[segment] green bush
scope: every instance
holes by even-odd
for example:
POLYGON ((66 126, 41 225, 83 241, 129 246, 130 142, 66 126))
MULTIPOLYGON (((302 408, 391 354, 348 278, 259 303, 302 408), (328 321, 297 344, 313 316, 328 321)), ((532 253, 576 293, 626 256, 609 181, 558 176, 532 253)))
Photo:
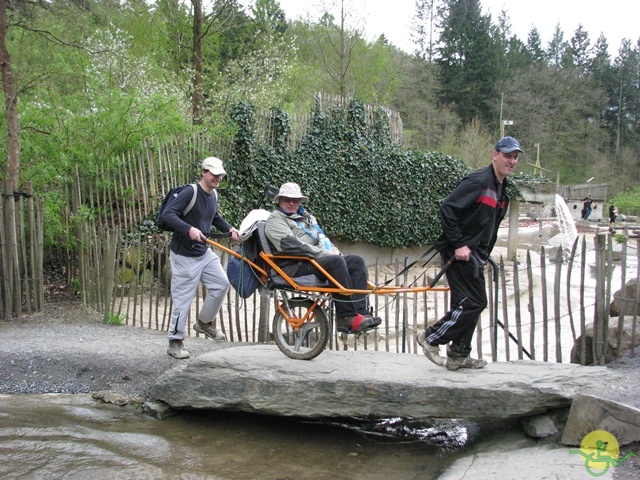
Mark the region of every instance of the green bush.
POLYGON ((620 214, 629 215, 640 215, 640 186, 638 186, 634 189, 629 191, 618 195, 611 200, 618 208, 620 214))
POLYGON ((114 312, 106 312, 104 318, 104 319, 107 324, 117 326, 121 326, 125 324, 126 320, 126 315, 122 314, 118 314, 114 312))
POLYGON ((137 275, 135 270, 130 268, 122 268, 117 271, 116 276, 118 282, 122 284, 131 284, 137 280, 137 275))

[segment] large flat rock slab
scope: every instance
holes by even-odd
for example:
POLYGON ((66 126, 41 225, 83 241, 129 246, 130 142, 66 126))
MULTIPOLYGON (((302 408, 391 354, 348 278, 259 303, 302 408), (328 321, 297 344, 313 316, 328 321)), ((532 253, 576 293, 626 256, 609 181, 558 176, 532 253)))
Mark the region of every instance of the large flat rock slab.
POLYGON ((502 421, 535 414, 557 408, 569 407, 573 398, 593 385, 609 385, 624 381, 620 374, 605 367, 585 367, 573 364, 561 364, 527 361, 489 363, 484 369, 449 371, 433 364, 421 355, 366 351, 326 351, 312 361, 296 361, 285 356, 272 344, 235 347, 214 351, 193 359, 164 373, 151 389, 151 395, 175 408, 216 409, 252 412, 265 414, 314 418, 359 417, 387 418, 398 417, 426 420, 441 418, 480 421, 502 421))

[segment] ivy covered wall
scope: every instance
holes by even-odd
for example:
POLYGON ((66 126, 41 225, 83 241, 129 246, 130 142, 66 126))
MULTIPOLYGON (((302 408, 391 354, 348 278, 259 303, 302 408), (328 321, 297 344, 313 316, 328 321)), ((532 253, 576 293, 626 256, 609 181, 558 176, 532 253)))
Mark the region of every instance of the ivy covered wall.
MULTIPOLYGON (((315 105, 308 130, 297 145, 290 147, 291 128, 287 113, 275 108, 267 121, 267 127, 258 129, 255 109, 248 102, 235 105, 230 117, 236 132, 232 157, 225 160, 229 178, 228 190, 221 198, 225 216, 238 226, 246 214, 259 203, 267 183, 278 187, 283 183, 292 181, 298 183, 309 198, 308 207, 316 216, 329 236, 349 243, 364 242, 383 247, 397 248, 431 245, 440 233, 438 210, 442 201, 471 169, 458 159, 439 153, 408 150, 390 140, 386 115, 382 109, 371 118, 366 118, 365 107, 361 102, 353 100, 346 105, 323 109, 315 105)), ((531 185, 540 181, 528 175, 512 176, 516 183, 531 185)), ((511 198, 521 196, 515 184, 508 192, 511 198)), ((487 157, 487 165, 490 160, 490 152, 479 152, 487 157)), ((264 208, 271 210, 272 203, 265 203, 264 208)))
MULTIPOLYGON (((317 104, 314 109, 309 129, 297 147, 289 148, 290 129, 287 114, 276 109, 269 122, 269 133, 260 136, 269 140, 259 141, 256 132, 255 111, 251 105, 244 103, 237 105, 231 114, 231 120, 237 127, 233 157, 227 161, 230 184, 227 193, 221 196, 226 216, 236 224, 258 203, 267 182, 277 186, 289 181, 297 182, 309 198, 308 207, 317 217, 328 235, 346 242, 364 242, 383 247, 407 247, 427 245, 434 241, 440 230, 438 211, 441 200, 449 194, 463 175, 471 170, 458 160, 440 153, 411 151, 391 142, 385 113, 381 111, 372 122, 366 121, 364 104, 352 100, 346 107, 335 107, 323 112, 317 104)), ((272 205, 265 204, 270 211, 272 205)))

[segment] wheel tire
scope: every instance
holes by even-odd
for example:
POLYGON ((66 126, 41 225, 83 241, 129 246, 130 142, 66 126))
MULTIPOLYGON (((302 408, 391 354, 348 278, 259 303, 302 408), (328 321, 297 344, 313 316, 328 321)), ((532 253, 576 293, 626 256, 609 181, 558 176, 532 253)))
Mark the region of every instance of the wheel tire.
MULTIPOLYGON (((282 314, 278 310, 273 321, 273 335, 277 346, 284 354, 290 358, 300 360, 310 360, 320 355, 325 348, 329 337, 329 327, 327 318, 325 312, 317 305, 313 311, 314 315, 311 322, 305 323, 305 326, 310 327, 312 322, 313 327, 305 330, 306 335, 303 340, 299 333, 292 329, 282 314)), ((297 317, 303 318, 314 302, 309 299, 290 299, 289 305, 297 317)))

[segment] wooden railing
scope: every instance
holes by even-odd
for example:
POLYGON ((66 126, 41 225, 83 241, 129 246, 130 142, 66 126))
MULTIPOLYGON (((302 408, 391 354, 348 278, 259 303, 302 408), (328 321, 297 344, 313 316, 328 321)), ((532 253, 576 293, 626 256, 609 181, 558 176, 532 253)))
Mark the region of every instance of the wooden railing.
POLYGON ((5 181, 0 208, 0 259, 2 267, 0 282, 0 317, 7 319, 40 311, 44 303, 43 286, 43 247, 42 204, 34 198, 28 183, 24 191, 15 191, 9 183, 5 181))
MULTIPOLYGON (((499 257, 496 262, 497 270, 486 267, 489 306, 482 314, 474 341, 474 355, 495 361, 522 359, 602 365, 619 354, 637 348, 638 340, 636 329, 639 294, 623 299, 627 310, 637 314, 609 317, 611 298, 630 277, 638 277, 638 239, 632 239, 620 249, 614 249, 611 235, 602 234, 591 238, 596 242, 590 246, 586 236, 578 238, 571 255, 559 249, 519 252, 518 260, 510 263, 499 257), (610 328, 619 323, 623 329, 610 328)), ((87 301, 104 312, 125 318, 128 325, 166 331, 170 320, 171 302, 169 289, 170 275, 166 234, 146 236, 138 241, 122 241, 119 234, 111 234, 104 238, 91 237, 92 249, 87 249, 87 255, 103 254, 103 261, 87 260, 85 264, 114 266, 112 273, 96 270, 87 275, 87 301), (94 247, 105 242, 112 242, 103 248, 94 247)), ((369 296, 370 305, 383 322, 377 331, 358 337, 350 336, 346 345, 335 331, 329 348, 335 349, 361 349, 421 354, 415 335, 426 326, 438 320, 448 309, 448 292, 426 291, 427 292, 369 296)), ((224 330, 230 342, 266 342, 273 312, 272 301, 258 293, 246 300, 239 298, 232 288, 216 322, 224 330)), ((424 286, 440 270, 438 265, 416 266, 400 278, 394 278, 404 265, 398 262, 393 265, 374 264, 369 269, 369 280, 378 285, 388 282, 424 286)), ((205 296, 202 290, 193 303, 188 331, 193 334, 190 327, 205 296)), ((225 265, 227 253, 217 252, 225 265)))

